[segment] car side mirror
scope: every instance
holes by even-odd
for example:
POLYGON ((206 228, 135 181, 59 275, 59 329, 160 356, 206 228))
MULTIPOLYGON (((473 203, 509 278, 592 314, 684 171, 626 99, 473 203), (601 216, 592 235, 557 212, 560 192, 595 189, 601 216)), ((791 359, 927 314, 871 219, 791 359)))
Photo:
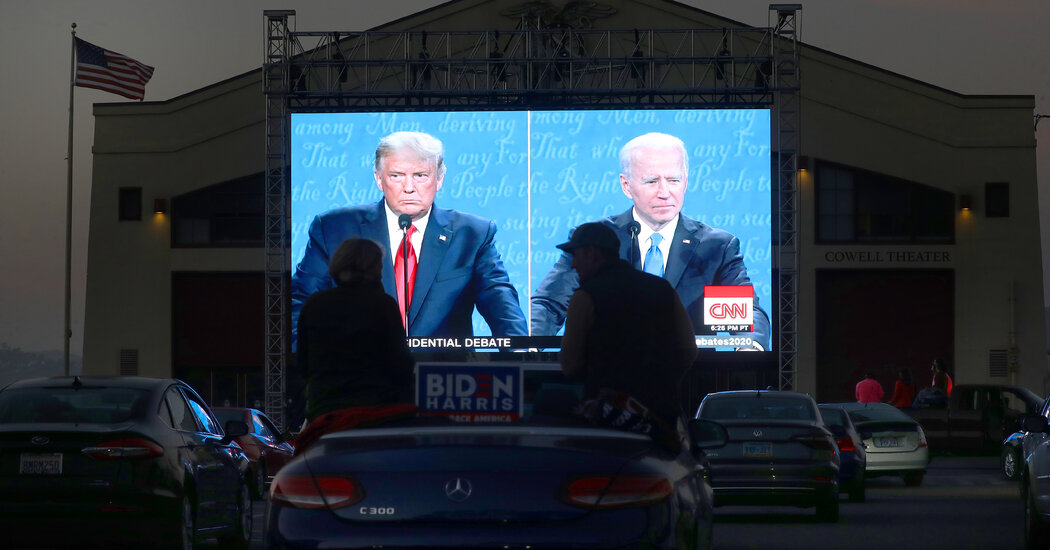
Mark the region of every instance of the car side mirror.
POLYGON ((1019 424, 1022 430, 1027 432, 1044 433, 1048 431, 1048 419, 1040 415, 1026 415, 1019 418, 1019 424))
POLYGON ((221 441, 222 444, 227 444, 237 438, 245 435, 249 433, 248 425, 244 422, 239 420, 228 420, 224 428, 225 434, 221 441))
POLYGON ((693 448, 702 450, 719 448, 725 446, 729 438, 727 430, 722 424, 707 420, 691 420, 689 426, 689 433, 693 443, 693 448))

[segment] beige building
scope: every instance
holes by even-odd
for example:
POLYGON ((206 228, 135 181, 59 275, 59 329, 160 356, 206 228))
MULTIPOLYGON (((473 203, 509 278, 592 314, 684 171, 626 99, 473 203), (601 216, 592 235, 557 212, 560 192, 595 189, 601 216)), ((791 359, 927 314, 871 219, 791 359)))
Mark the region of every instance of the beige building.
MULTIPOLYGON (((793 377, 796 389, 813 393, 821 400, 852 400, 852 387, 865 370, 876 369, 885 388, 891 389, 896 368, 909 367, 920 384, 927 384, 930 359, 940 356, 950 362, 956 382, 1011 382, 1045 394, 1048 380, 1033 127, 1034 96, 965 96, 807 45, 801 36, 799 106, 797 315, 790 320, 797 332, 793 377)), ((263 399, 265 324, 264 184, 266 124, 263 73, 258 69, 163 102, 96 104, 84 353, 84 374, 131 374, 184 377, 212 401, 250 404, 263 399)), ((718 29, 746 26, 667 0, 609 0, 585 21, 594 29, 718 29)), ((522 0, 459 0, 380 27, 392 31, 507 30, 521 24, 522 0)), ((776 352, 705 360, 705 389, 777 385, 781 357, 776 352)))

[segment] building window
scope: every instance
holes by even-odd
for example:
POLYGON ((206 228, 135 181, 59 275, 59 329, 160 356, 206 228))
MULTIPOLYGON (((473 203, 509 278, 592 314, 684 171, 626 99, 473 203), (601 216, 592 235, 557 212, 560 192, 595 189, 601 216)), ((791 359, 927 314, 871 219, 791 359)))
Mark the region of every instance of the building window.
POLYGON ((986 217, 1009 217, 1009 184, 1006 182, 990 182, 985 184, 985 213, 986 217))
POLYGON ((138 221, 142 219, 142 187, 120 187, 119 192, 118 221, 138 221))
POLYGON ((174 198, 172 202, 172 244, 176 247, 253 247, 262 246, 264 239, 264 195, 263 174, 251 176, 217 184, 174 198))
POLYGON ((875 173, 823 162, 818 164, 816 176, 817 241, 823 243, 954 243, 954 197, 952 193, 927 186, 875 173))

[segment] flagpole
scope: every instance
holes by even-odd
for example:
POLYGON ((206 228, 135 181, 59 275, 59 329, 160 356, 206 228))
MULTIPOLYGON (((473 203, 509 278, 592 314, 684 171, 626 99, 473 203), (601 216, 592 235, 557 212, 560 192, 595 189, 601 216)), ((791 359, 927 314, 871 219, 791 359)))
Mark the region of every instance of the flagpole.
POLYGON ((65 256, 65 300, 64 323, 64 368, 66 377, 70 375, 70 340, 72 335, 71 326, 71 254, 72 220, 73 166, 74 83, 75 79, 75 61, 76 43, 75 34, 76 22, 71 24, 71 68, 69 102, 67 165, 66 229, 65 256))

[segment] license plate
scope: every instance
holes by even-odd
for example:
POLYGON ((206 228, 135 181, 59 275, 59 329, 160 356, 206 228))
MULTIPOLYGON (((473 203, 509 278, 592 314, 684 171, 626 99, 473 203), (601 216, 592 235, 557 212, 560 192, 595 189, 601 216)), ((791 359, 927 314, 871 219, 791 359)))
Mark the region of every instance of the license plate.
POLYGON ((767 442, 753 442, 751 443, 744 443, 743 453, 745 457, 772 457, 771 443, 767 442))
POLYGON ((893 437, 880 437, 875 439, 875 447, 900 447, 901 445, 899 438, 893 437))
POLYGON ((57 475, 62 473, 63 459, 62 453, 22 453, 20 463, 19 473, 33 475, 57 475))

